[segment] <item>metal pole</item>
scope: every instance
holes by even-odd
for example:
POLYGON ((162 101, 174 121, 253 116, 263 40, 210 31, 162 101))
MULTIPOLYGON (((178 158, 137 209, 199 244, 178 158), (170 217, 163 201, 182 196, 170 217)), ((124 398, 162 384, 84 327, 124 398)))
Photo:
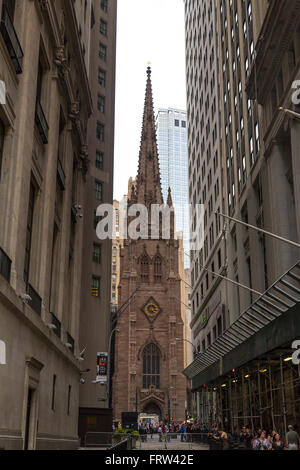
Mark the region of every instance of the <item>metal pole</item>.
POLYGON ((263 229, 244 222, 242 221, 229 216, 218 212, 214 212, 219 216, 228 219, 245 226, 249 228, 253 229, 266 235, 274 238, 278 240, 299 248, 300 248, 300 244, 275 234, 271 232, 269 232, 263 229))
POLYGON ((275 426, 274 411, 273 391, 272 378, 272 373, 270 361, 269 359, 269 374, 270 392, 270 396, 271 410, 271 414, 273 430, 275 430, 275 426))
POLYGON ((284 381, 283 366, 283 362, 282 355, 280 355, 280 368, 281 382, 282 400, 283 417, 284 427, 284 436, 286 435, 287 429, 286 410, 285 392, 284 387, 284 381))
POLYGON ((254 426, 253 416, 252 399, 252 391, 251 378, 250 376, 248 381, 249 397, 250 411, 251 417, 251 421, 252 431, 255 431, 254 426))
POLYGON ((109 409, 110 399, 110 379, 111 361, 111 347, 112 337, 115 331, 116 332, 120 330, 118 328, 114 328, 116 329, 113 329, 110 335, 109 341, 108 356, 107 376, 107 406, 109 409))
POLYGON ((259 366, 259 362, 257 366, 258 367, 257 372, 258 385, 258 389, 259 407, 260 424, 260 428, 263 429, 262 416, 262 411, 261 394, 261 386, 260 377, 259 366))
POLYGON ((300 119, 300 114, 294 111, 281 107, 278 109, 286 114, 289 114, 297 118, 298 119, 300 119))
MULTIPOLYGON (((242 370, 242 401, 243 415, 243 419, 245 419, 246 412, 245 405, 245 389, 244 370, 242 370)), ((243 426, 247 424, 244 421, 242 424, 243 426)))
POLYGON ((230 421, 231 427, 231 431, 232 435, 234 431, 233 422, 233 412, 232 408, 233 406, 232 391, 232 387, 231 380, 229 380, 229 385, 228 402, 230 421))
MULTIPOLYGON (((214 276, 218 277, 235 285, 245 289, 256 294, 260 296, 263 294, 238 282, 221 275, 213 271, 209 270, 206 266, 201 266, 200 264, 200 270, 202 269, 210 273, 214 276)), ((191 309, 189 310, 193 310, 189 307, 186 307, 191 309)), ((299 246, 300 248, 300 245, 299 246)))

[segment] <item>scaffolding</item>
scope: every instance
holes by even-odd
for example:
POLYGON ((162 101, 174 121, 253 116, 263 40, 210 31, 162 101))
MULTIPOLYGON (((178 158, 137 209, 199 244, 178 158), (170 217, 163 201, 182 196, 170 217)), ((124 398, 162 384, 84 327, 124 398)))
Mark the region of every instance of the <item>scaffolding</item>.
POLYGON ((198 413, 197 420, 200 425, 211 425, 216 424, 221 428, 227 429, 233 434, 238 434, 243 426, 248 426, 253 432, 258 429, 275 430, 284 436, 288 425, 292 424, 300 429, 300 366, 292 364, 286 351, 274 351, 269 357, 256 361, 237 371, 233 371, 231 375, 220 377, 217 382, 201 388, 197 393, 197 409, 198 413))
MULTIPOLYGON (((278 347, 240 366, 229 374, 219 376, 197 389, 197 416, 199 424, 206 425, 217 424, 235 434, 243 426, 247 426, 254 431, 261 427, 267 430, 275 430, 285 435, 289 424, 296 425, 300 430, 300 372, 299 365, 293 364, 291 358, 292 352, 290 343, 278 347)), ((299 260, 276 281, 260 296, 218 337, 214 343, 196 357, 192 363, 183 371, 184 375, 193 382, 198 376, 201 384, 201 374, 224 357, 255 336, 271 323, 275 321, 291 309, 300 306, 300 262, 299 260)))

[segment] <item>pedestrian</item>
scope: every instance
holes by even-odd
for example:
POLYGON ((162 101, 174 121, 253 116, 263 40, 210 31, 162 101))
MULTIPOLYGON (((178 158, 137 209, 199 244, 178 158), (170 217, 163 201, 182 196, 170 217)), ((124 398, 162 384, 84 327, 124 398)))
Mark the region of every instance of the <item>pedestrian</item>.
POLYGON ((181 442, 185 441, 184 440, 185 428, 183 422, 180 427, 179 431, 181 438, 181 442))
POLYGON ((272 446, 268 439, 266 437, 266 432, 264 431, 262 431, 253 442, 253 449, 256 450, 271 450, 272 448, 272 446))
POLYGON ((272 446, 273 450, 284 450, 285 446, 284 440, 283 442, 281 439, 281 438, 280 434, 276 433, 278 434, 275 433, 273 440, 273 442, 272 446))
POLYGON ((299 450, 300 443, 300 439, 298 434, 294 429, 292 425, 289 425, 288 427, 288 431, 286 437, 286 446, 288 449, 289 450, 299 450))
POLYGON ((244 426, 243 425, 239 438, 239 442, 243 445, 245 449, 251 449, 252 447, 252 442, 253 438, 248 427, 244 426))
POLYGON ((166 442, 170 442, 170 436, 171 438, 170 433, 170 428, 167 424, 165 429, 166 431, 165 436, 166 442))
POLYGON ((157 431, 158 432, 159 438, 159 442, 163 441, 162 440, 162 428, 160 424, 157 431))

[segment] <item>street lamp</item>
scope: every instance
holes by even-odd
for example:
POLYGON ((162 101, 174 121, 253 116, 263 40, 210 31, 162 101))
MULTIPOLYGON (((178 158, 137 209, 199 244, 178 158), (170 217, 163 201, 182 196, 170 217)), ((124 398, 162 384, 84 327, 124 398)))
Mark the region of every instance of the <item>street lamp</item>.
POLYGON ((192 345, 193 349, 195 354, 197 354, 197 351, 195 345, 189 340, 185 338, 175 338, 176 342, 183 342, 183 341, 187 342, 192 345))
POLYGON ((108 357, 107 377, 107 406, 109 409, 110 399, 110 379, 111 361, 111 344, 113 335, 116 331, 116 333, 120 332, 119 328, 115 327, 111 332, 109 340, 108 357))
MULTIPOLYGON (((111 344, 113 335, 116 331, 117 334, 120 330, 116 327, 111 331, 109 339, 108 355, 107 366, 107 387, 106 396, 107 406, 109 409, 110 395, 110 380, 111 360, 111 344)), ((104 383, 96 380, 95 380, 91 383, 104 385, 104 383)), ((104 398, 103 402, 105 400, 104 398)))

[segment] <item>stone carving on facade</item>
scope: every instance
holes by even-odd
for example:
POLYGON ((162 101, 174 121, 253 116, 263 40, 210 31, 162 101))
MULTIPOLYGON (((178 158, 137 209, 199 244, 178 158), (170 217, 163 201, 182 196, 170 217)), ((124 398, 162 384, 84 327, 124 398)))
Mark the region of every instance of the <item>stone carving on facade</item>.
POLYGON ((90 162, 88 152, 88 148, 86 144, 85 144, 81 146, 80 157, 82 164, 81 169, 84 176, 86 175, 88 171, 88 167, 90 162))
POLYGON ((79 102, 80 101, 75 101, 71 103, 69 109, 69 117, 71 120, 75 120, 78 119, 80 109, 79 102))
POLYGON ((148 400, 155 399, 161 402, 164 402, 165 400, 165 392, 161 390, 157 390, 155 387, 155 386, 152 385, 148 388, 150 389, 142 389, 139 391, 140 397, 140 401, 142 402, 148 400))
POLYGON ((62 67, 66 60, 65 53, 64 55, 65 50, 64 46, 60 46, 55 49, 55 53, 54 62, 58 67, 62 67))

